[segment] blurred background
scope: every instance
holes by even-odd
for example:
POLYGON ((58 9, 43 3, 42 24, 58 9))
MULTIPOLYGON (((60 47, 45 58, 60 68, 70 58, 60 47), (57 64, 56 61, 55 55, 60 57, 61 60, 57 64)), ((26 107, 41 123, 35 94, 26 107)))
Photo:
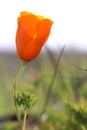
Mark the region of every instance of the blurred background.
MULTIPOLYGON (((35 94, 38 98, 38 102, 35 107, 31 111, 35 118, 37 118, 40 110, 42 110, 46 95, 47 91, 48 90, 52 80, 54 77, 54 79, 50 96, 48 103, 47 110, 49 116, 49 120, 52 124, 51 115, 53 120, 55 118, 56 112, 60 113, 56 121, 60 121, 62 125, 58 124, 56 127, 50 126, 56 130, 58 128, 64 130, 61 126, 63 126, 66 121, 66 117, 65 111, 64 102, 68 100, 74 100, 74 102, 78 102, 82 100, 87 100, 87 69, 86 71, 87 65, 87 0, 72 0, 74 1, 68 0, 42 0, 44 1, 38 0, 14 0, 16 1, 8 0, 4 0, 0 2, 0 129, 7 130, 12 130, 15 128, 15 124, 10 124, 11 121, 15 120, 15 111, 12 92, 13 92, 13 82, 19 70, 21 65, 21 61, 16 53, 15 38, 17 26, 17 18, 20 14, 20 11, 25 11, 32 12, 36 14, 42 15, 51 19, 54 21, 50 36, 46 44, 43 48, 38 58, 37 58, 28 65, 23 75, 19 81, 18 86, 18 91, 24 91, 22 90, 28 91, 35 94), (51 109, 53 113, 54 111, 54 116, 49 114, 51 109), (6 124, 7 120, 9 125, 6 124), (60 117, 65 117, 64 119, 60 117), (81 67, 82 69, 78 68, 81 67), (55 72, 56 69, 56 74, 55 72)), ((72 130, 76 129, 74 127, 72 130)), ((51 129, 49 125, 50 130, 51 129)))

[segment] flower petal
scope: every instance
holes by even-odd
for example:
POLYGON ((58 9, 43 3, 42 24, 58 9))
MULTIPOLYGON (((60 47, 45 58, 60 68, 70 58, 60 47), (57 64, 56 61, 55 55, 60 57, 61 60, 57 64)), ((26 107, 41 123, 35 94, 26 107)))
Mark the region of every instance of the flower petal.
POLYGON ((33 13, 30 12, 24 11, 19 13, 21 14, 20 15, 21 17, 25 15, 29 15, 33 13))
POLYGON ((38 16, 33 14, 29 12, 28 12, 25 11, 20 13, 20 17, 18 19, 18 28, 16 34, 16 46, 17 52, 19 56, 21 59, 29 61, 34 59, 35 58, 39 55, 41 49, 46 42, 50 33, 50 30, 53 22, 49 19, 46 18, 46 19, 42 16, 38 16))
POLYGON ((33 37, 29 37, 27 33, 25 31, 20 24, 19 24, 16 34, 16 45, 17 51, 20 57, 23 55, 23 51, 25 50, 29 43, 30 45, 32 38, 33 37))
POLYGON ((36 47, 35 49, 36 45, 36 39, 32 39, 30 43, 28 43, 26 48, 25 49, 23 54, 22 59, 26 60, 30 60, 36 57, 37 53, 36 55, 36 49, 35 51, 36 47))
POLYGON ((43 37, 44 37, 50 33, 50 30, 53 23, 50 19, 45 19, 41 20, 38 24, 37 37, 39 39, 43 37))
POLYGON ((46 42, 48 38, 49 34, 44 37, 42 39, 33 39, 31 40, 31 44, 28 44, 27 48, 25 50, 24 52, 23 55, 24 56, 23 59, 25 58, 25 60, 31 60, 37 57, 39 55, 41 49, 46 42), (26 58, 25 58, 26 57, 26 58))
POLYGON ((22 26, 23 30, 26 31, 27 34, 32 37, 35 35, 37 29, 37 25, 39 21, 40 21, 38 17, 31 13, 22 12, 20 17, 18 19, 18 24, 22 26))

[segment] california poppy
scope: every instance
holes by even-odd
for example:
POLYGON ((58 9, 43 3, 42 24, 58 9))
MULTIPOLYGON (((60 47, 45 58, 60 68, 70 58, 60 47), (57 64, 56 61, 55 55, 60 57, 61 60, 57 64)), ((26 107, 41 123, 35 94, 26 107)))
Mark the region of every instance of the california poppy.
POLYGON ((21 12, 20 15, 20 17, 18 17, 18 26, 16 34, 16 46, 17 52, 20 58, 24 60, 29 61, 35 58, 39 55, 41 49, 46 42, 50 33, 51 27, 53 23, 54 22, 47 18, 45 18, 42 16, 38 16, 33 14, 29 12, 21 12))

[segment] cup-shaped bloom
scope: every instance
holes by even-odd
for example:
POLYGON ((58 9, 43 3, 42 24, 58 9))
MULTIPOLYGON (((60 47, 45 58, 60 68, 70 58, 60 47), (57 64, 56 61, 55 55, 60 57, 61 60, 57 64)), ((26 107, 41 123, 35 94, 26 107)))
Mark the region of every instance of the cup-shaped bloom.
POLYGON ((39 55, 41 49, 46 42, 50 33, 51 28, 53 23, 54 22, 47 18, 45 18, 42 16, 38 16, 33 14, 29 12, 21 12, 20 15, 20 17, 18 17, 18 26, 16 34, 16 46, 17 52, 20 58, 27 61, 33 60, 35 58, 39 55))

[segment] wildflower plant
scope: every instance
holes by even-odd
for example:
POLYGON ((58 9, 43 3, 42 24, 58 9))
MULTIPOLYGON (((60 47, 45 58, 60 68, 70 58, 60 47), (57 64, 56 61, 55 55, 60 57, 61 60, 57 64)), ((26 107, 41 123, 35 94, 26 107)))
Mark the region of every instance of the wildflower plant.
POLYGON ((81 130, 86 130, 87 128, 87 104, 84 103, 84 101, 78 104, 72 102, 68 102, 67 101, 66 106, 68 110, 68 114, 70 111, 70 114, 74 121, 75 120, 78 124, 79 128, 83 129, 81 130))
POLYGON ((20 13, 20 17, 18 17, 18 26, 16 34, 16 47, 18 56, 22 59, 22 65, 20 70, 14 81, 13 87, 14 87, 13 95, 14 97, 14 103, 16 108, 17 118, 20 125, 21 130, 26 130, 26 119, 29 109, 37 102, 37 98, 36 96, 29 93, 24 93, 26 92, 21 93, 17 93, 16 86, 17 88, 17 82, 19 78, 20 78, 24 71, 28 63, 34 59, 39 55, 41 49, 46 42, 49 36, 51 28, 53 23, 54 22, 47 18, 42 17, 44 16, 39 16, 35 15, 32 13, 24 11, 20 13), (24 118, 22 123, 21 117, 21 114, 20 109, 23 109, 24 114, 24 118))

